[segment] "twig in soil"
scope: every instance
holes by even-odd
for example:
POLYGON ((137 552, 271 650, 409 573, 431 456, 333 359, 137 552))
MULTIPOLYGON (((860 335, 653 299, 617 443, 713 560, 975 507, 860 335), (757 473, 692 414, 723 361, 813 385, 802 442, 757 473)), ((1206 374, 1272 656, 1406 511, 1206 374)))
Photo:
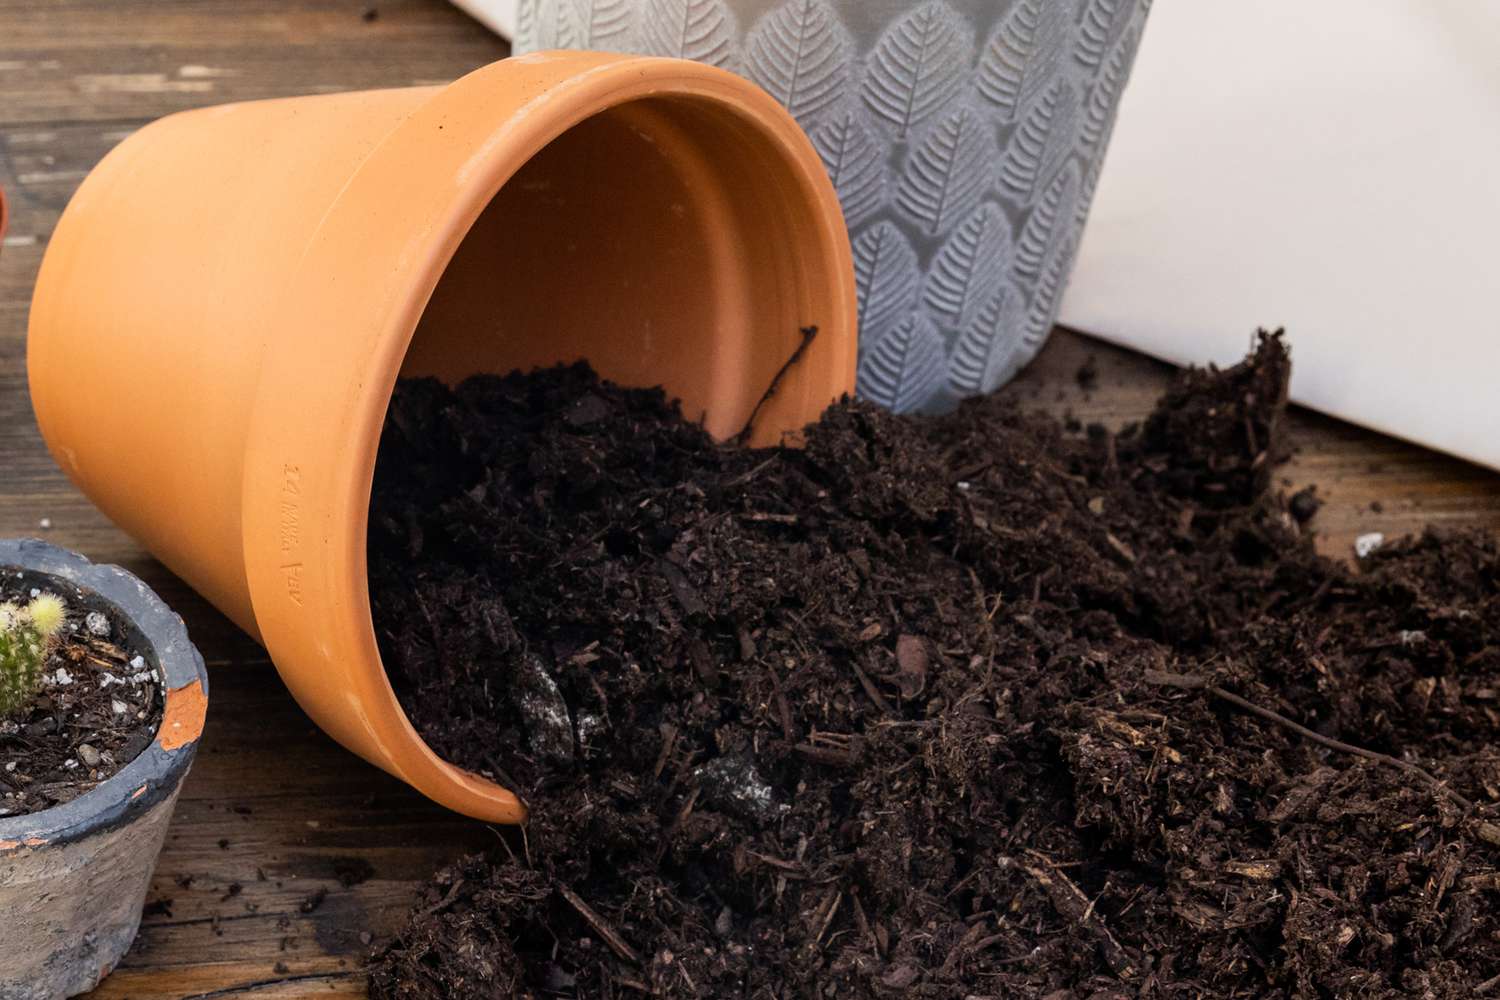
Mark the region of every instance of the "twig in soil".
POLYGON ((851 891, 851 903, 862 943, 879 953, 879 946, 878 941, 872 931, 858 894, 857 887, 851 891))
POLYGON ((778 459, 773 455, 746 472, 730 480, 724 484, 726 490, 742 486, 749 482, 774 463, 778 459))
POLYGON ((743 429, 736 437, 736 443, 742 443, 747 440, 754 426, 756 419, 764 405, 772 398, 786 375, 801 359, 818 334, 818 328, 814 326, 800 328, 802 340, 787 360, 773 377, 767 388, 753 409, 743 429))
POLYGON ((831 925, 844 897, 842 889, 834 889, 830 901, 820 908, 821 917, 818 921, 817 930, 813 940, 813 945, 821 945, 823 938, 831 925))
POLYGON ((859 761, 860 755, 857 748, 853 749, 842 749, 805 744, 796 744, 792 749, 802 756, 814 762, 837 767, 850 767, 856 765, 859 761))
POLYGON ((1034 851, 1027 851, 1041 866, 1022 863, 1021 867, 1045 890, 1055 910, 1062 916, 1079 924, 1091 932, 1098 940, 1105 959, 1114 973, 1121 979, 1131 979, 1136 973, 1135 963, 1094 910, 1093 905, 1081 889, 1067 877, 1051 859, 1034 851))
POLYGON ((742 515, 744 520, 756 523, 767 522, 789 525, 797 525, 800 519, 798 515, 762 512, 749 512, 742 515))
POLYGON ((653 781, 659 780, 674 748, 679 734, 678 728, 671 723, 663 722, 659 728, 662 738, 662 745, 651 776, 653 781))
POLYGON ((458 878, 450 887, 442 899, 422 911, 415 919, 424 919, 442 911, 454 902, 463 888, 465 883, 464 878, 458 878))
POLYGON ((1142 678, 1148 684, 1174 687, 1187 690, 1200 690, 1262 719, 1285 728, 1304 738, 1333 750, 1363 758, 1402 770, 1419 779, 1433 789, 1446 795, 1468 813, 1476 809, 1474 803, 1419 766, 1390 755, 1360 747, 1322 735, 1274 711, 1258 705, 1221 687, 1211 684, 1204 678, 1190 674, 1176 674, 1163 671, 1145 670, 1142 678))
POLYGON ((875 686, 873 682, 857 662, 851 660, 851 665, 863 689, 870 699, 883 714, 889 715, 893 713, 890 705, 875 686))
POLYGON ((608 923, 568 886, 559 883, 557 890, 559 894, 579 915, 595 934, 599 936, 620 959, 637 966, 642 964, 640 959, 629 945, 608 923))
POLYGON ((790 742, 795 739, 795 731, 789 705, 781 686, 780 681, 773 667, 768 666, 767 670, 773 689, 779 719, 781 723, 785 739, 790 742))

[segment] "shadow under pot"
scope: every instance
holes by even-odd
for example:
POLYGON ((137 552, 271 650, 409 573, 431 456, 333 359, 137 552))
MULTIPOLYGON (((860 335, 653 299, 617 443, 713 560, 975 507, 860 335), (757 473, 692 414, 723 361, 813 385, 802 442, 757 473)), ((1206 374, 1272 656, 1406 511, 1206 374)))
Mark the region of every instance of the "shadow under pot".
POLYGON ((89 774, 101 775, 99 751, 81 748, 69 759, 82 794, 58 793, 56 803, 29 813, 16 792, 29 765, 27 732, 12 719, 0 741, 1 778, 0 819, 0 912, 6 923, 0 937, 0 1000, 52 1000, 90 991, 116 966, 136 936, 147 891, 183 779, 189 770, 204 725, 208 686, 203 660, 189 640, 184 623, 140 580, 118 567, 94 564, 78 555, 35 540, 0 540, 0 594, 12 598, 51 594, 62 599, 67 611, 54 652, 44 666, 50 676, 37 699, 44 704, 83 702, 83 691, 114 688, 106 704, 125 705, 123 686, 133 684, 161 715, 154 732, 139 740, 146 746, 114 772, 91 786, 89 774), (92 648, 128 651, 126 662, 116 665, 104 656, 65 658, 64 651, 92 648))

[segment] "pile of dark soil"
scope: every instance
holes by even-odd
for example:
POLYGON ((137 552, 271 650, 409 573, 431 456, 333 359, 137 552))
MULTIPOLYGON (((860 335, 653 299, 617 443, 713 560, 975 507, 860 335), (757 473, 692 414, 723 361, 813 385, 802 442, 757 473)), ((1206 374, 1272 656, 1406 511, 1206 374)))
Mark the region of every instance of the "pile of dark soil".
POLYGON ((0 817, 30 814, 70 801, 117 773, 151 744, 162 717, 162 699, 153 666, 143 654, 145 644, 132 625, 97 595, 48 576, 0 567, 0 604, 25 605, 36 593, 49 592, 64 599, 68 611, 56 645, 46 664, 42 690, 23 714, 0 721, 0 817))
POLYGON ((575 997, 778 998, 1475 997, 1500 988, 1500 751, 1500 552, 1488 537, 1431 535, 1385 548, 1356 570, 1321 558, 1269 478, 1279 452, 1289 363, 1279 339, 1266 338, 1244 366, 1185 374, 1138 429, 1076 433, 992 397, 940 418, 897 418, 857 402, 838 405, 808 435, 805 451, 717 447, 654 392, 618 390, 579 368, 469 381, 453 392, 428 381, 400 386, 381 447, 370 547, 376 621, 385 659, 412 721, 443 756, 516 787, 532 806, 531 824, 492 851, 439 872, 403 930, 372 958, 372 994, 381 998, 575 997))

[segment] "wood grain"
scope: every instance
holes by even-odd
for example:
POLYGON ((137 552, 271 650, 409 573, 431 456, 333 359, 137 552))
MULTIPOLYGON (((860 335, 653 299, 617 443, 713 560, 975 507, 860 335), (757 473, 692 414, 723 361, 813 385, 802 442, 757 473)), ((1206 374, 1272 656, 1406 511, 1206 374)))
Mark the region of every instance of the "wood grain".
MULTIPOLYGON (((186 785, 152 889, 149 913, 127 961, 93 996, 111 1000, 165 998, 364 996, 362 933, 381 936, 396 927, 419 881, 447 859, 494 842, 494 831, 446 813, 343 751, 313 727, 285 691, 263 652, 102 517, 61 475, 42 446, 25 392, 24 335, 29 292, 50 232, 80 178, 121 138, 162 113, 223 101, 448 80, 506 53, 504 46, 440 0, 375 2, 376 19, 364 19, 370 4, 345 0, 94 0, 0 0, 0 181, 12 197, 13 224, 0 255, 0 535, 36 535, 137 572, 183 614, 211 666, 212 699, 202 752, 186 785), (347 887, 339 879, 362 860, 374 871, 368 880, 347 887), (322 889, 320 905, 302 912, 322 889)), ((1424 524, 1500 526, 1500 477, 1444 457, 1304 412, 1292 420, 1299 452, 1285 473, 1292 486, 1316 480, 1329 504, 1317 521, 1325 551, 1343 556, 1357 534, 1377 529, 1393 536, 1424 524)), ((1061 331, 1009 392, 1043 408, 1117 426, 1143 416, 1170 373, 1167 366, 1061 331), (1084 391, 1073 376, 1091 356, 1100 372, 1095 389, 1084 391)))

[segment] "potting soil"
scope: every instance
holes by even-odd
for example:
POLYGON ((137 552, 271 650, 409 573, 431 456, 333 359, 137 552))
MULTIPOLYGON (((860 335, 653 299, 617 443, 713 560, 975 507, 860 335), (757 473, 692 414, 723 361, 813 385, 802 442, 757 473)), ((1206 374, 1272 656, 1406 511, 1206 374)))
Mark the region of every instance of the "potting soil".
POLYGON ((151 745, 162 718, 163 700, 155 664, 147 659, 148 644, 114 607, 91 592, 46 576, 6 567, 0 570, 0 604, 25 605, 35 594, 53 593, 66 598, 66 619, 43 667, 42 682, 33 699, 11 718, 0 718, 0 817, 32 814, 72 801, 118 773, 151 745))
POLYGON ((452 391, 428 380, 399 385, 381 446, 370 532, 372 596, 382 654, 411 721, 442 756, 514 787, 531 806, 529 825, 437 873, 400 932, 371 958, 374 997, 758 998, 1474 997, 1500 991, 1500 551, 1487 535, 1430 535, 1385 546, 1355 567, 1316 556, 1307 526, 1315 500, 1286 501, 1271 484, 1282 448, 1289 358, 1279 338, 1267 337, 1240 367, 1184 373, 1139 427, 1076 433, 1000 398, 974 400, 947 417, 896 417, 859 402, 837 404, 794 451, 716 445, 655 392, 614 388, 581 367, 470 380, 452 391))

